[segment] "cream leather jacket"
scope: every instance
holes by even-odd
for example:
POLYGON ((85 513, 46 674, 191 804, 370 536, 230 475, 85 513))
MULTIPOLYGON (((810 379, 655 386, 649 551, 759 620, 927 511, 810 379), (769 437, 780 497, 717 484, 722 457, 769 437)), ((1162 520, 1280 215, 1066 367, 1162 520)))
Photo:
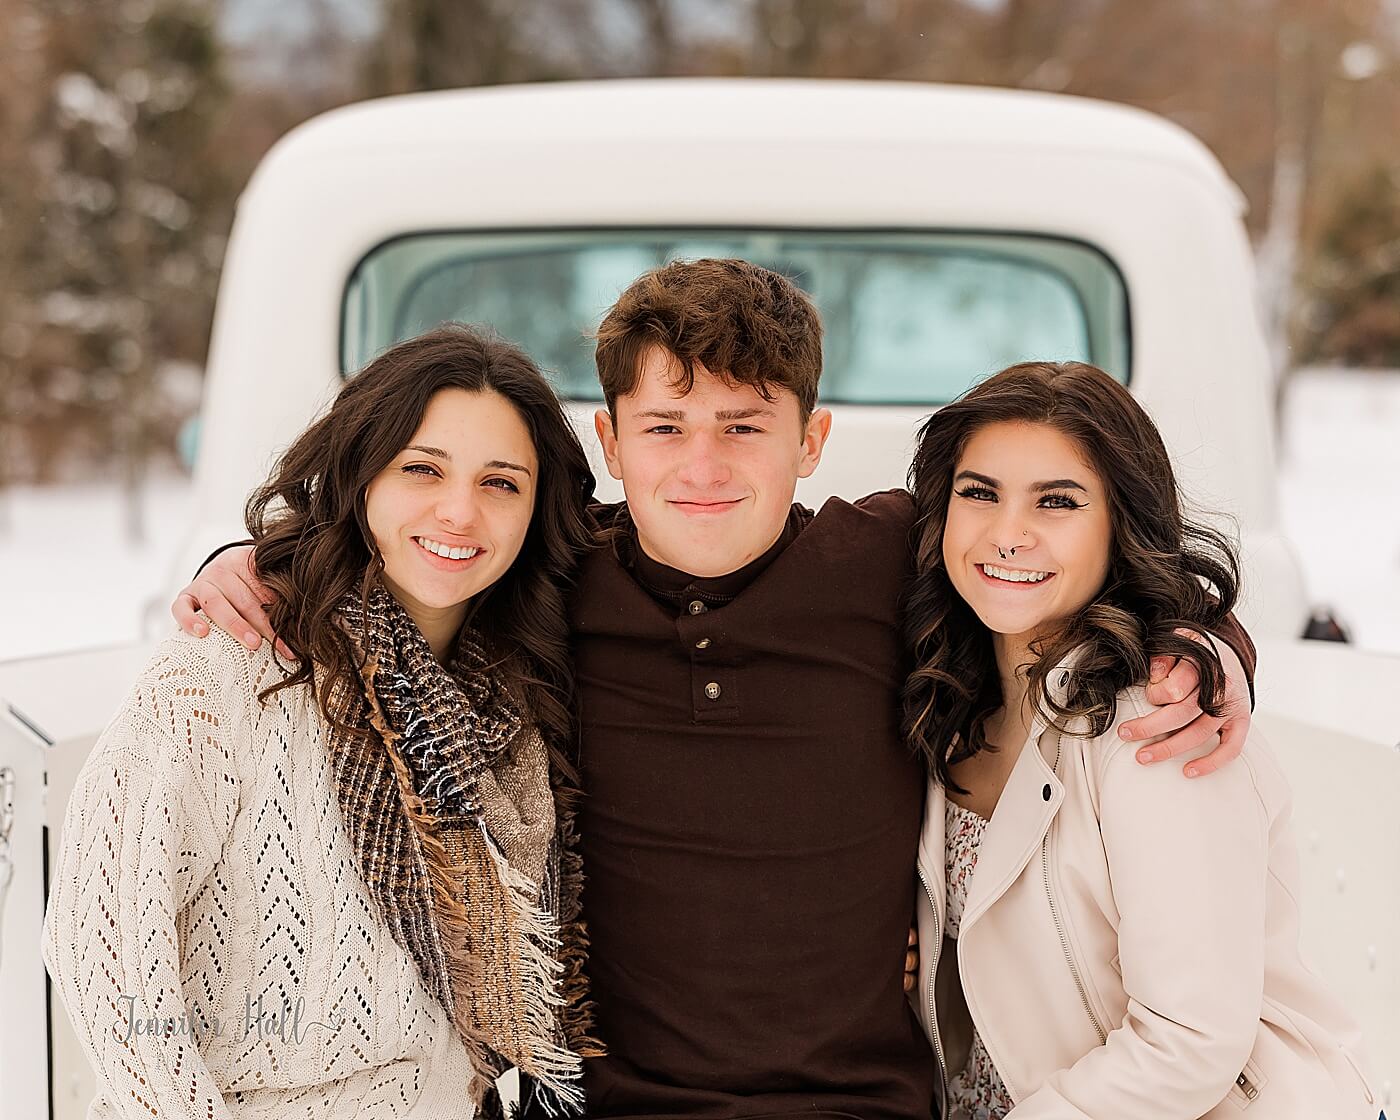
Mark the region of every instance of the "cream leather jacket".
MULTIPOLYGON (((1253 732, 1239 760, 1205 779, 1187 780, 1177 764, 1141 765, 1115 732, 1121 722, 1151 711, 1140 688, 1124 691, 1108 733, 1088 741, 1035 725, 983 835, 957 942, 945 940, 944 791, 931 785, 917 863, 924 887, 918 918, 921 977, 916 1004, 944 1075, 963 1067, 974 1023, 1014 1102, 1013 1120, 1215 1120, 1244 1114, 1266 1120, 1376 1120, 1380 1108, 1360 1071, 1360 1031, 1298 954, 1298 870, 1289 814, 1290 792, 1266 744, 1253 732)), ((1067 681, 1068 664, 1050 677, 1057 689, 1067 681)))

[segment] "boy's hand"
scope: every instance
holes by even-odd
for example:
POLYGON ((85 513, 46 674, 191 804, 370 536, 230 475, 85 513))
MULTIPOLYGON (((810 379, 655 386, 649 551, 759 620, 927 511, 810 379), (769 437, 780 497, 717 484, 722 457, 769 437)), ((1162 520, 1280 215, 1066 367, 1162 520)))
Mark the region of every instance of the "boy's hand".
MULTIPOLYGON (((1141 748, 1136 755, 1138 762, 1146 764, 1163 761, 1197 749, 1218 733, 1221 741, 1211 753, 1186 763, 1183 771, 1188 778, 1206 775, 1235 759, 1243 748, 1251 722, 1250 698, 1245 670, 1234 650, 1224 641, 1213 642, 1226 676, 1221 717, 1205 716, 1198 702, 1199 675, 1191 661, 1154 658, 1146 698, 1151 703, 1162 706, 1158 711, 1123 724, 1118 732, 1125 741, 1142 740, 1164 735, 1169 737, 1141 748)), ((1209 638, 1190 630, 1177 630, 1180 635, 1207 645, 1209 638)))
MULTIPOLYGON (((258 649, 263 638, 276 640, 264 606, 275 598, 258 578, 253 567, 254 548, 250 544, 227 549, 211 560, 177 596, 171 607, 172 615, 183 631, 198 637, 207 635, 208 625, 196 613, 202 610, 209 620, 239 640, 250 650, 258 649)), ((278 654, 287 659, 294 657, 286 644, 277 639, 278 654)))

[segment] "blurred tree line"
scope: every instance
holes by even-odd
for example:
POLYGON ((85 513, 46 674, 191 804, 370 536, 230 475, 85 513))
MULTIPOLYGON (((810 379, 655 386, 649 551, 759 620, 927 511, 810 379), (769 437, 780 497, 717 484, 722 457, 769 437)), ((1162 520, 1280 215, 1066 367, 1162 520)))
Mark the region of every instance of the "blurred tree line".
POLYGON ((1281 370, 1313 360, 1400 368, 1400 14, 1389 0, 809 0, 373 0, 369 31, 347 18, 349 0, 282 0, 301 11, 295 26, 234 44, 220 30, 230 8, 251 0, 0 0, 0 483, 115 469, 134 487, 151 460, 172 455, 177 430, 196 405, 217 277, 237 191, 273 140, 302 119, 340 103, 388 93, 526 81, 639 76, 743 75, 944 81, 1056 91, 1130 103, 1169 117, 1205 140, 1247 195, 1261 278, 1261 311, 1281 370))

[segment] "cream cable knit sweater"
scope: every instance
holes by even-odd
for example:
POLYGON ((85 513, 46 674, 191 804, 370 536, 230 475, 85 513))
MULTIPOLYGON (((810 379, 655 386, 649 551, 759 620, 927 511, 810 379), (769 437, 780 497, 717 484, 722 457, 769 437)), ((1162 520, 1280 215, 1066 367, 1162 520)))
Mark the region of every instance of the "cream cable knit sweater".
POLYGON ((279 677, 266 643, 253 654, 217 629, 203 640, 180 634, 163 643, 87 760, 71 798, 46 922, 44 958, 100 1082, 91 1118, 389 1118, 466 1120, 471 1070, 460 1040, 408 957, 380 922, 342 824, 320 718, 306 688, 279 692, 262 708, 256 694, 279 677))

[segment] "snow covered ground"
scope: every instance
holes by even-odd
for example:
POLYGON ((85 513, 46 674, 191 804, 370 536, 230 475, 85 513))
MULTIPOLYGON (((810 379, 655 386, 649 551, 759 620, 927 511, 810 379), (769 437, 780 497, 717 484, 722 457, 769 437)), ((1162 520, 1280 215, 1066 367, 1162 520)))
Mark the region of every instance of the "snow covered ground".
MULTIPOLYGON (((1400 375, 1320 370, 1296 378, 1283 417, 1279 475, 1285 525, 1298 548, 1313 601, 1333 608, 1361 647, 1400 654, 1400 375)), ((188 483, 178 477, 155 479, 145 496, 150 539, 138 546, 124 540, 122 503, 115 487, 101 484, 19 490, 0 495, 0 659, 116 644, 136 637, 144 624, 156 631, 170 624, 167 608, 171 558, 189 517, 192 498, 188 483)))

